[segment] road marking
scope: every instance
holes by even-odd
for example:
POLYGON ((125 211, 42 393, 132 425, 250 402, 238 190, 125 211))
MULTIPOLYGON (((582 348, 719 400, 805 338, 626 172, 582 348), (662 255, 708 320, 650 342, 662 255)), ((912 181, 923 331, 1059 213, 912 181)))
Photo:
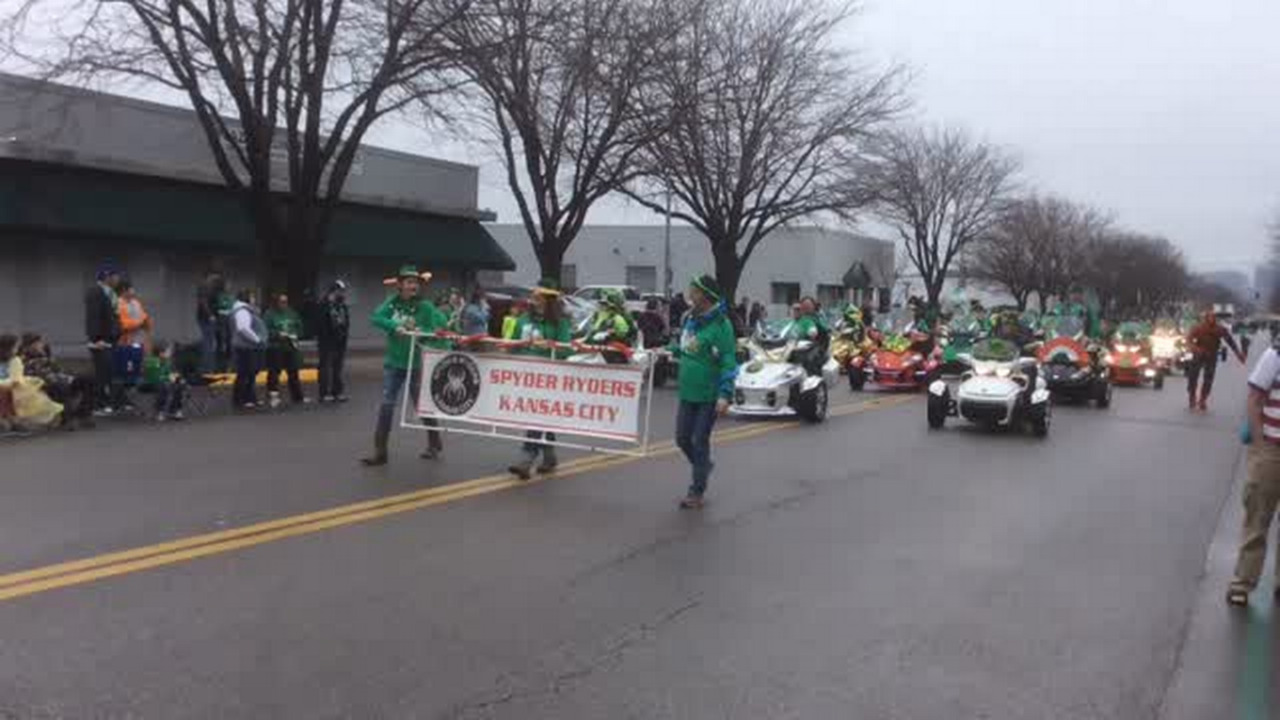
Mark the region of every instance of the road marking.
MULTIPOLYGON (((537 480, 521 481, 505 473, 263 522, 235 528, 8 574, 0 576, 0 601, 11 599, 223 553, 415 510, 551 480, 561 479, 675 454, 679 450, 670 441, 651 446, 647 456, 588 456, 563 464, 555 474, 537 480)), ((797 420, 779 423, 755 423, 716 432, 712 437, 715 444, 733 442, 801 426, 797 420)), ((830 417, 841 417, 903 404, 916 396, 886 396, 865 402, 848 404, 831 410, 830 417)))

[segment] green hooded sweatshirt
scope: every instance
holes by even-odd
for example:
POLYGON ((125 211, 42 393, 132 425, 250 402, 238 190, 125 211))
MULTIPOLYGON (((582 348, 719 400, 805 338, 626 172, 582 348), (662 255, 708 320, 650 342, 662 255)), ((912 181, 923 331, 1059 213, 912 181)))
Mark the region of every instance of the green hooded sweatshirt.
POLYGON ((671 351, 679 360, 678 383, 678 397, 680 401, 692 403, 715 403, 720 397, 731 401, 737 372, 737 343, 734 330, 723 305, 718 305, 700 317, 694 312, 689 313, 678 344, 672 346, 671 351))
MULTIPOLYGON (((428 300, 417 298, 404 300, 396 293, 382 303, 372 314, 371 323, 387 335, 387 345, 384 357, 384 368, 407 370, 412 338, 399 332, 411 318, 415 322, 417 332, 430 333, 447 328, 448 319, 428 300)), ((448 346, 447 341, 425 340, 421 344, 427 347, 444 348, 448 346)))

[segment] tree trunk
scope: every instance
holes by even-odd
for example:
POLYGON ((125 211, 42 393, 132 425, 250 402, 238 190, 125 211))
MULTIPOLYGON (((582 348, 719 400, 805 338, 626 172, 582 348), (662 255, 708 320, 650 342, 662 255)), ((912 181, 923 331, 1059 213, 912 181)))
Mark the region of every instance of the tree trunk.
POLYGON ((541 275, 541 279, 552 279, 563 288, 563 262, 565 251, 563 244, 552 238, 544 238, 542 248, 537 252, 541 275))
POLYGON ((742 266, 736 252, 735 244, 723 242, 713 245, 713 254, 715 266, 716 279, 722 292, 722 299, 730 305, 734 303, 741 278, 742 266))
POLYGON ((1048 294, 1044 292, 1037 292, 1039 310, 1042 315, 1047 311, 1048 298, 1048 294))

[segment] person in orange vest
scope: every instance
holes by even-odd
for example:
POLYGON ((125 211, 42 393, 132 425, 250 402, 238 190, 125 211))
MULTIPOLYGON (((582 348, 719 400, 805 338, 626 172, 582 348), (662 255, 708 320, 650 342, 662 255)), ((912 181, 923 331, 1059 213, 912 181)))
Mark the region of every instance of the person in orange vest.
POLYGON ((115 352, 115 375, 126 386, 136 385, 140 379, 144 359, 151 346, 152 321, 139 298, 131 281, 127 279, 120 282, 117 305, 120 333, 115 352))

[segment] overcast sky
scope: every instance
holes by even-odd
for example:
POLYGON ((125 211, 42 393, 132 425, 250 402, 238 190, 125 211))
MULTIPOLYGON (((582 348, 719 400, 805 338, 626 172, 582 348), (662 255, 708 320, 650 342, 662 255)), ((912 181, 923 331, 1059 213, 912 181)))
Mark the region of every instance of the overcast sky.
MULTIPOLYGON (((1026 185, 1110 209, 1121 224, 1136 230, 1164 234, 1183 247, 1195 269, 1250 269, 1264 255, 1264 228, 1269 213, 1280 206, 1280 0, 868 0, 862 15, 847 28, 848 43, 863 48, 866 61, 902 62, 915 69, 916 114, 926 122, 959 124, 985 139, 1011 149, 1024 160, 1026 185)), ((503 221, 518 221, 500 172, 481 148, 450 147, 437 150, 452 158, 482 164, 481 204, 496 210, 503 221)), ((615 201, 595 212, 594 222, 659 222, 650 212, 615 201)), ((376 140, 424 153, 422 134, 408 127, 387 127, 376 140)))

